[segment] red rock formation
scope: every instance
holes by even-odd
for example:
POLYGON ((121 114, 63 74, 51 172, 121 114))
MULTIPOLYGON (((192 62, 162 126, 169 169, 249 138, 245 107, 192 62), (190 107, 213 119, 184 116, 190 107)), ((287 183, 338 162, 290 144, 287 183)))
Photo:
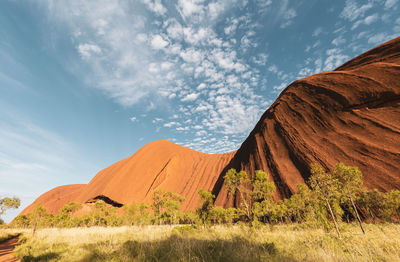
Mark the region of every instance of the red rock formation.
POLYGON ((73 184, 71 185, 66 185, 57 187, 45 193, 40 196, 30 205, 23 210, 21 214, 31 213, 37 205, 42 204, 44 208, 46 208, 47 212, 51 213, 55 215, 64 205, 72 201, 75 201, 77 197, 81 192, 86 185, 84 184, 73 184))
POLYGON ((151 202, 153 191, 159 188, 183 195, 186 200, 183 205, 184 210, 195 208, 200 203, 197 192, 201 187, 205 190, 211 190, 223 168, 228 164, 234 153, 220 154, 208 154, 202 153, 180 146, 168 141, 162 140, 152 142, 144 146, 133 155, 112 165, 98 173, 82 191, 82 192, 77 198, 77 202, 84 202, 101 195, 105 196, 116 202, 124 204, 135 202, 151 202))
MULTIPOLYGON (((335 70, 314 75, 295 81, 283 91, 275 102, 263 115, 252 132, 238 150, 229 166, 253 174, 254 170, 261 169, 269 173, 277 186, 278 192, 277 197, 287 197, 296 190, 296 185, 309 177, 309 165, 314 162, 320 164, 329 170, 338 162, 358 166, 363 173, 365 185, 370 188, 377 188, 381 190, 400 189, 400 38, 396 38, 353 59, 335 70)), ((218 192, 216 204, 228 206, 233 204, 227 197, 226 189, 222 184, 221 176, 213 192, 218 192)))
POLYGON ((31 210, 34 205, 41 203, 54 213, 64 204, 72 200, 84 203, 100 197, 115 205, 136 202, 149 202, 155 189, 159 188, 185 195, 184 210, 195 208, 199 202, 197 190, 201 188, 212 191, 217 196, 216 204, 224 206, 234 205, 223 184, 223 176, 229 168, 247 171, 251 176, 257 168, 268 172, 277 186, 276 198, 286 197, 295 192, 297 183, 304 183, 309 174, 309 164, 317 162, 329 170, 338 162, 358 166, 363 173, 365 185, 370 188, 377 188, 381 190, 400 189, 400 38, 396 38, 355 58, 333 71, 318 74, 295 81, 283 91, 276 101, 263 115, 253 130, 237 152, 211 155, 194 151, 166 141, 155 141, 143 147, 132 156, 118 162, 99 172, 88 185, 65 186, 54 189, 44 194, 25 210, 31 210))

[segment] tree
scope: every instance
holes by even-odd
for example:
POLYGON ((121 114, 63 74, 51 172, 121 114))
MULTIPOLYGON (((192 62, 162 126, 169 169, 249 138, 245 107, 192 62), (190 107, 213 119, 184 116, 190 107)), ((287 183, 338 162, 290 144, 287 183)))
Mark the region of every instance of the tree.
POLYGON ((331 175, 326 173, 321 166, 312 163, 311 168, 311 175, 309 179, 309 183, 311 187, 316 194, 324 199, 328 208, 334 223, 337 234, 340 239, 342 237, 338 228, 337 222, 330 203, 330 200, 335 199, 336 197, 338 185, 337 181, 331 175))
POLYGON ((147 210, 149 207, 150 206, 144 203, 141 203, 139 206, 139 216, 140 214, 139 224, 142 225, 149 222, 148 219, 149 221, 149 212, 147 210))
POLYGON ((33 226, 33 230, 32 234, 34 235, 37 229, 40 224, 42 218, 46 216, 47 213, 45 208, 40 204, 38 205, 37 205, 35 209, 32 211, 31 216, 31 223, 29 223, 33 226))
POLYGON ((349 199, 354 210, 361 229, 365 235, 365 231, 357 209, 353 199, 357 196, 355 195, 360 192, 363 184, 362 179, 362 173, 357 167, 347 166, 342 163, 338 163, 335 167, 332 173, 333 178, 337 180, 341 192, 345 197, 349 199))
POLYGON ((91 226, 96 226, 107 225, 107 221, 106 218, 109 214, 113 212, 113 209, 107 207, 107 203, 102 200, 97 200, 93 205, 93 209, 90 213, 91 221, 91 226))
POLYGON ((126 205, 123 207, 125 224, 131 226, 137 223, 137 214, 139 210, 139 205, 138 205, 134 202, 133 201, 130 205, 126 205))
POLYGON ((64 226, 68 225, 69 229, 71 227, 72 219, 72 215, 77 211, 82 208, 82 205, 78 203, 72 202, 68 202, 70 203, 65 204, 57 215, 56 218, 61 225, 64 226))
POLYGON ((0 198, 0 216, 4 214, 6 210, 11 209, 17 209, 20 205, 20 199, 14 196, 13 198, 7 197, 0 198))
POLYGON ((276 219, 281 222, 283 223, 286 219, 287 221, 288 208, 286 204, 286 202, 281 200, 282 201, 278 201, 275 205, 274 215, 275 214, 276 215, 276 219))
POLYGON ((164 222, 164 218, 170 218, 170 222, 172 223, 176 221, 177 213, 179 212, 181 203, 183 203, 185 199, 183 196, 170 192, 168 192, 162 189, 156 189, 153 194, 153 202, 152 206, 155 218, 158 220, 159 224, 161 224, 164 222))
POLYGON ((210 216, 210 212, 213 208, 213 204, 215 196, 210 192, 206 191, 202 189, 199 189, 198 192, 201 202, 201 206, 197 210, 198 215, 204 226, 208 221, 210 216))
POLYGON ((171 193, 169 196, 170 197, 167 201, 165 207, 164 216, 170 220, 170 224, 176 224, 177 222, 178 215, 180 212, 181 207, 181 203, 183 203, 185 199, 184 197, 178 194, 171 193))
POLYGON ((228 186, 228 191, 231 195, 235 196, 236 193, 239 193, 241 203, 241 207, 243 207, 245 211, 247 217, 251 222, 252 218, 251 213, 252 212, 251 203, 251 190, 249 190, 251 183, 246 172, 244 171, 238 172, 233 168, 228 171, 224 177, 224 183, 228 186))
POLYGON ((275 192, 276 188, 274 183, 269 181, 269 174, 261 170, 256 170, 255 173, 254 178, 251 182, 252 188, 252 194, 254 202, 252 210, 254 216, 257 217, 257 220, 262 217, 265 219, 266 215, 267 216, 271 217, 275 209, 276 204, 272 196, 275 192))
POLYGON ((158 220, 160 225, 161 225, 162 221, 161 220, 162 212, 168 199, 167 198, 167 193, 165 190, 161 189, 158 189, 154 191, 153 196, 153 202, 152 206, 154 215, 157 220, 158 220))
POLYGON ((30 220, 28 216, 24 214, 23 215, 19 215, 12 221, 12 225, 13 227, 22 228, 28 228, 30 224, 30 220))
POLYGON ((294 217, 297 222, 305 222, 313 220, 316 222, 317 221, 316 214, 315 210, 319 202, 315 198, 312 191, 308 187, 307 185, 301 184, 297 184, 297 192, 290 197, 290 204, 292 216, 294 217))
POLYGON ((397 216, 397 219, 400 220, 399 214, 400 206, 400 191, 398 190, 393 190, 391 191, 386 193, 387 197, 387 207, 390 211, 389 212, 391 217, 397 216))
POLYGON ((272 196, 274 192, 275 194, 276 188, 274 183, 269 181, 269 174, 261 170, 256 170, 255 173, 254 178, 252 181, 253 192, 253 196, 254 200, 263 201, 265 200, 272 201, 272 196))

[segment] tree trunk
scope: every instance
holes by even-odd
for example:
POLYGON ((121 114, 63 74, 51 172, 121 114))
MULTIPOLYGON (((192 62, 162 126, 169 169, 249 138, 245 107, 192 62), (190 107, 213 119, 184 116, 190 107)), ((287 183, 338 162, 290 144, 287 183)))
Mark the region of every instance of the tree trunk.
POLYGON ((246 214, 248 217, 250 221, 251 223, 252 221, 252 220, 250 212, 249 205, 247 203, 246 199, 244 197, 243 192, 242 194, 241 190, 238 190, 242 199, 243 203, 245 206, 246 210, 246 214))
POLYGON ((368 208, 368 210, 370 214, 373 224, 375 224, 375 219, 370 208, 368 208))
POLYGON ((356 215, 357 218, 361 229, 364 235, 365 233, 365 231, 363 227, 362 222, 359 216, 358 211, 350 194, 349 193, 349 197, 351 201, 353 207, 355 211, 356 215))
POLYGON ((336 231, 339 238, 340 239, 341 239, 341 235, 339 230, 338 227, 335 216, 334 215, 329 202, 327 198, 325 198, 327 204, 331 215, 333 219, 336 231))
POLYGON ((32 235, 35 235, 35 233, 37 229, 40 218, 36 218, 35 221, 33 229, 32 235))

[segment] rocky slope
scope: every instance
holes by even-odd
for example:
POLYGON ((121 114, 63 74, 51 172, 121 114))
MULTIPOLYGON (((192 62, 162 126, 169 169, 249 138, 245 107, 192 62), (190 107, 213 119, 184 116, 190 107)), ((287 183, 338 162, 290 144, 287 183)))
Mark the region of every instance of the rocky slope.
MULTIPOLYGON (((313 75, 296 81, 286 88, 275 102, 263 115, 252 132, 239 149, 228 166, 251 173, 258 169, 269 172, 278 189, 277 197, 287 197, 296 190, 296 185, 303 182, 309 175, 309 165, 317 162, 329 170, 338 162, 358 166, 363 173, 365 185, 370 188, 377 188, 381 190, 400 189, 400 42, 400 38, 396 38, 353 59, 333 71, 313 75)), ((232 205, 232 201, 227 199, 226 189, 223 185, 221 176, 214 190, 218 195, 216 203, 220 205, 232 205)))
POLYGON ((39 202, 54 214, 65 204, 71 201, 86 203, 101 199, 111 205, 119 207, 132 202, 139 202, 151 203, 152 195, 155 189, 159 188, 183 195, 186 200, 182 206, 184 210, 192 209, 198 206, 200 201, 197 192, 200 188, 211 191, 222 171, 233 157, 234 153, 218 154, 206 154, 186 148, 165 140, 152 142, 144 146, 133 155, 114 164, 102 170, 86 185, 69 185, 56 188, 42 195, 31 205, 26 208, 22 213, 29 213, 39 202))
POLYGON ((40 196, 30 205, 23 210, 20 214, 26 214, 32 212, 37 205, 42 204, 46 208, 47 212, 51 213, 55 215, 64 205, 72 201, 76 201, 77 196, 81 193, 82 189, 87 185, 84 184, 74 184, 70 185, 66 185, 57 187, 45 193, 40 196))
POLYGON ((223 176, 229 168, 247 171, 251 176, 257 168, 268 172, 277 186, 276 198, 287 197, 296 190, 296 185, 305 181, 309 174, 309 164, 317 162, 329 170, 338 162, 358 166, 364 174, 364 182, 367 187, 383 190, 400 189, 400 38, 396 38, 353 59, 333 71, 317 74, 295 81, 283 91, 276 101, 263 115, 251 133, 238 150, 231 153, 210 155, 179 146, 167 141, 156 141, 145 146, 130 157, 120 161, 99 172, 88 185, 74 185, 61 187, 51 190, 40 197, 23 212, 25 213, 38 203, 55 212, 61 207, 61 203, 73 201, 84 203, 99 197, 116 206, 133 202, 150 202, 152 193, 159 187, 185 196, 184 210, 195 208, 200 203, 196 191, 200 188, 211 191, 217 196, 216 205, 230 206, 234 204, 223 183, 223 176))

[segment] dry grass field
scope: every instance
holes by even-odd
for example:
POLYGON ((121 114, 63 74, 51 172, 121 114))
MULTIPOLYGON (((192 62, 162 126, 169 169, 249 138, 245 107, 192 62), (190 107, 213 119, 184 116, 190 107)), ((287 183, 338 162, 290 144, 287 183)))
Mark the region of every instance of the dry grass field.
MULTIPOLYGON (((62 229, 52 228, 40 229, 33 236, 30 230, 23 230, 20 237, 21 245, 16 248, 16 255, 23 261, 400 261, 400 224, 366 224, 366 236, 362 233, 356 224, 340 224, 343 239, 338 239, 334 231, 330 232, 306 227, 300 224, 294 225, 262 226, 256 229, 245 226, 217 226, 209 228, 197 228, 190 226, 155 226, 133 227, 101 227, 62 229)), ((14 234, 19 230, 2 229, 1 235, 14 234)))

